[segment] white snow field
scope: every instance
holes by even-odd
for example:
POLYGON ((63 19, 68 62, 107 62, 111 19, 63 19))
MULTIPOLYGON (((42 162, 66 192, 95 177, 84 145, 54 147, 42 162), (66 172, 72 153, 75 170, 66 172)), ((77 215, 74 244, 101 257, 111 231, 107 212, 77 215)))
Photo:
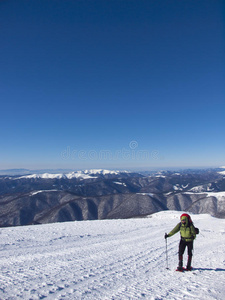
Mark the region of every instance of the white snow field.
MULTIPOLYGON (((214 218, 208 215, 191 215, 196 227, 200 228, 200 233, 195 241, 193 263, 194 270, 190 272, 176 272, 178 258, 177 254, 179 239, 179 233, 168 239, 168 262, 169 270, 166 269, 166 243, 164 237, 165 232, 169 232, 179 221, 179 217, 182 212, 164 211, 153 215, 148 218, 73 222, 5 228, 0 228, 0 299, 130 299, 225 299, 225 220, 214 218)), ((185 251, 184 260, 185 264, 187 256, 185 251)))

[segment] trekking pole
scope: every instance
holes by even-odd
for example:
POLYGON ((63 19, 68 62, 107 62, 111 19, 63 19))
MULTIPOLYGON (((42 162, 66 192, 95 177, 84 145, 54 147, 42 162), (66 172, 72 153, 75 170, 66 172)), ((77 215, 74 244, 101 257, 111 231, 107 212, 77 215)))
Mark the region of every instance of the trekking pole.
POLYGON ((168 257, 167 244, 167 238, 165 239, 166 243, 166 269, 169 270, 168 263, 168 257))

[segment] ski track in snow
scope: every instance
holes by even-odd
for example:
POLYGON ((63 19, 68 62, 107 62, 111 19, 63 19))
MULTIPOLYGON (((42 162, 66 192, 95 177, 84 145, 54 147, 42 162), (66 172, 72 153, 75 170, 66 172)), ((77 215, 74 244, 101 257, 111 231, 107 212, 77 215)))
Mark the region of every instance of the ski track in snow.
MULTIPOLYGON (((139 219, 72 222, 9 228, 0 229, 0 300, 29 299, 110 299, 112 300, 130 299, 225 299, 225 253, 224 249, 225 235, 225 220, 213 218, 207 215, 192 215, 195 225, 200 228, 200 233, 195 240, 193 262, 194 271, 185 273, 175 272, 178 259, 177 255, 179 239, 179 233, 168 239, 168 258, 169 270, 166 269, 166 246, 163 233, 170 231, 179 221, 180 212, 165 211, 153 215, 149 218, 139 219)), ((184 263, 186 263, 187 256, 185 251, 184 258, 184 263)))

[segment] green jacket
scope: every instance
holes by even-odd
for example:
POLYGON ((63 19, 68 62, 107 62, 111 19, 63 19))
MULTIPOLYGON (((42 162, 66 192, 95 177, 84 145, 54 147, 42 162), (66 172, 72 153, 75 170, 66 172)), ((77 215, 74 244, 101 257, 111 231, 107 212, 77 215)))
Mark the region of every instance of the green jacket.
POLYGON ((173 230, 168 234, 168 237, 170 237, 174 235, 175 234, 180 231, 181 238, 185 240, 186 242, 190 242, 194 240, 196 237, 195 229, 193 225, 194 224, 189 224, 188 219, 189 218, 185 217, 186 216, 182 217, 182 221, 184 218, 186 222, 185 224, 179 223, 175 226, 173 230))

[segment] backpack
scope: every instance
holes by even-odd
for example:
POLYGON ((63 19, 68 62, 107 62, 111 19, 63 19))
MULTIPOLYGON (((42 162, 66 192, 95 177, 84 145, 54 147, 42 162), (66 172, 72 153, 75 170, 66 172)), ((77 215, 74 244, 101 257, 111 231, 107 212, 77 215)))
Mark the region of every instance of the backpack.
MULTIPOLYGON (((192 220, 191 219, 190 215, 189 215, 185 213, 181 215, 180 218, 180 220, 183 216, 187 217, 188 221, 188 227, 190 227, 190 225, 194 225, 193 226, 195 230, 195 233, 198 234, 199 234, 199 228, 195 227, 192 220)), ((181 227, 181 224, 180 225, 181 227)))

